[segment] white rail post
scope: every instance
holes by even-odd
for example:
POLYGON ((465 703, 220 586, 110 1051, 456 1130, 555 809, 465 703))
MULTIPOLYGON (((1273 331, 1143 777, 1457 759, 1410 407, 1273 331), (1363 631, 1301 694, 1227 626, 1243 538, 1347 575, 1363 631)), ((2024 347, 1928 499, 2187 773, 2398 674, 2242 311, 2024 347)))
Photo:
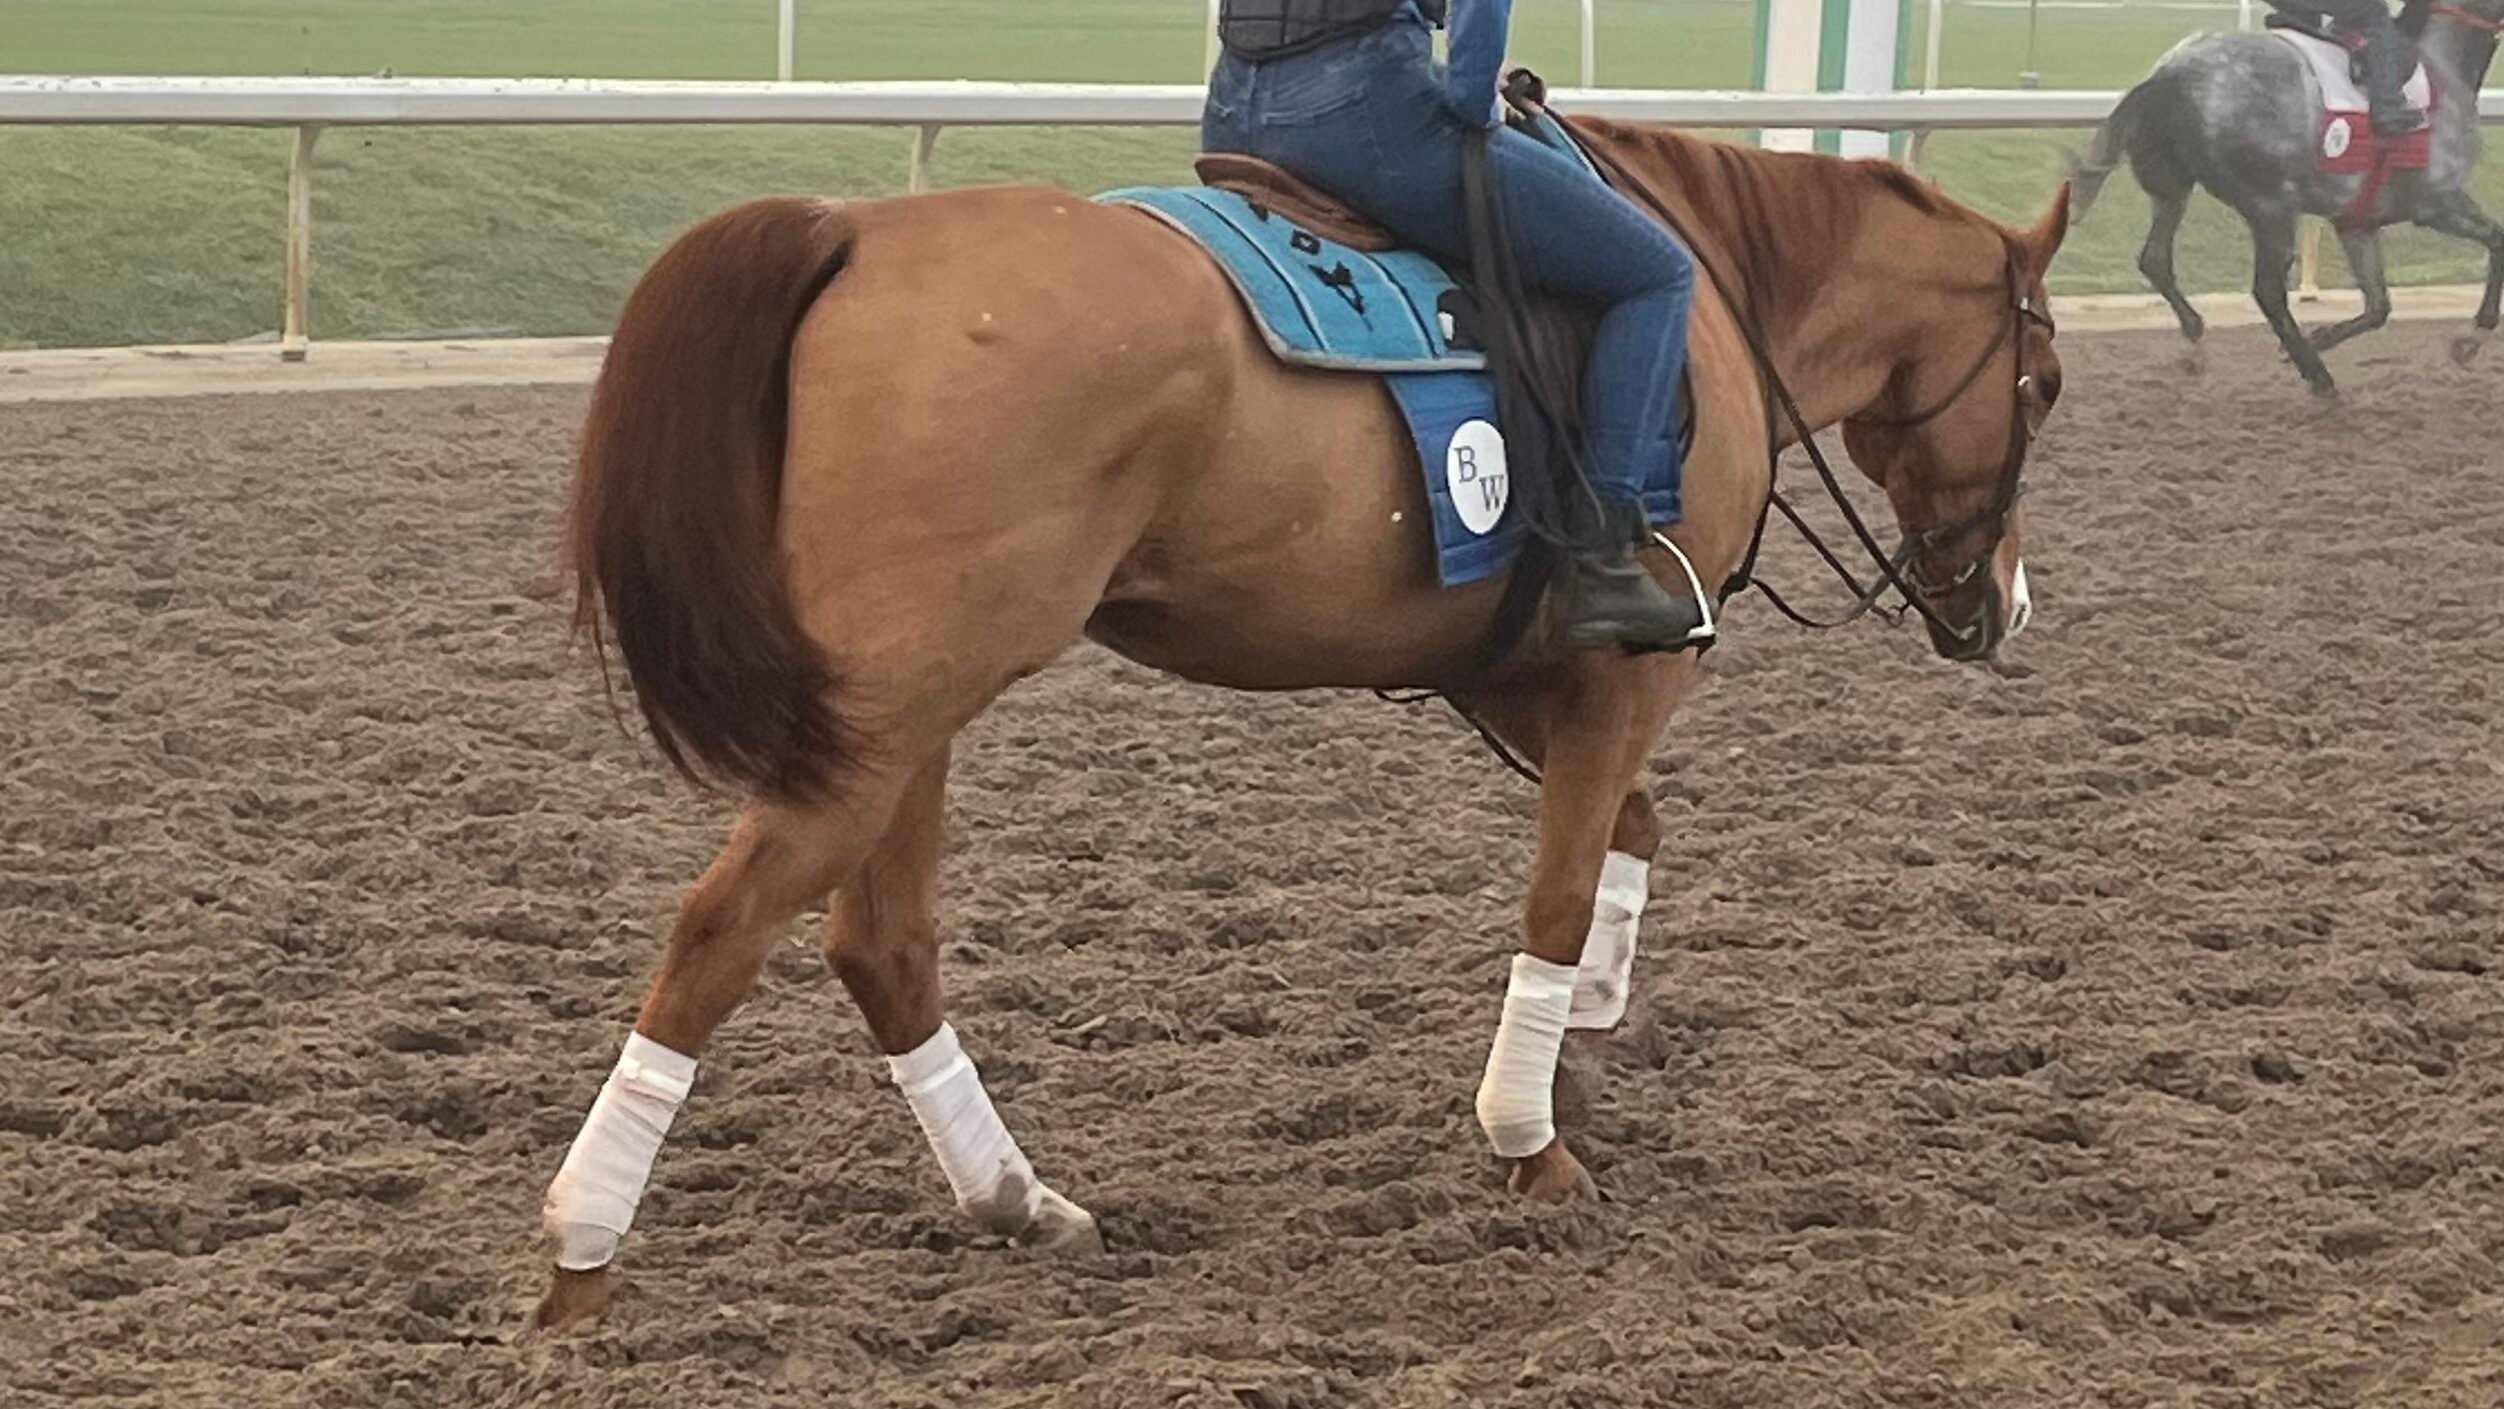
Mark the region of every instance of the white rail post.
POLYGON ((2306 220, 2300 246, 2298 299, 2302 302, 2318 302, 2322 293, 2318 281, 2320 248, 2324 227, 2324 223, 2317 220, 2306 220))
POLYGON ((794 76, 795 0, 780 0, 778 11, 777 77, 780 82, 791 82, 794 76))
POLYGON ((1925 41, 1924 91, 1933 91, 1940 87, 1943 38, 1945 18, 1945 0, 1929 0, 1928 19, 1925 41))
POLYGON ((308 355, 307 308, 309 277, 314 151, 320 128, 311 124, 297 127, 288 169, 284 278, 285 282, 281 356, 284 361, 304 361, 308 355))
POLYGON ((2238 0, 2238 28, 2247 32, 2253 28, 2254 18, 2254 7, 2253 0, 2238 0))
POLYGON ((1580 87, 1586 89, 1597 88, 1596 69, 1596 31, 1595 0, 1580 0, 1580 87))
POLYGON ((921 195, 930 189, 930 167, 941 128, 940 124, 924 124, 918 128, 914 142, 908 176, 908 193, 921 195))
POLYGON ((1220 54, 1220 14, 1222 0, 1208 0, 1208 14, 1203 74, 1214 70, 1220 54))

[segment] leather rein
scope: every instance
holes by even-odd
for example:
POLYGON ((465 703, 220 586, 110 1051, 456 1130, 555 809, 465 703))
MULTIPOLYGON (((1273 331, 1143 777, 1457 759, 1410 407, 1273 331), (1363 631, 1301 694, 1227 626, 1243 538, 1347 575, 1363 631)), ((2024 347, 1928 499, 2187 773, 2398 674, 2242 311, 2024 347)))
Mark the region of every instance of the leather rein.
POLYGON ((2009 439, 1992 501, 1975 515, 1909 534, 1893 554, 1887 551, 1854 505, 1776 366, 1769 346, 1749 307, 1667 200, 1571 119, 1544 107, 1526 83, 1508 84, 1507 98, 1524 111, 1547 116, 1568 133, 1623 192, 1635 198, 1681 239, 1731 311, 1764 380, 1768 442, 1774 445, 1774 469, 1747 556, 1720 593, 1724 600, 1754 586, 1787 618, 1812 629, 1833 629, 1873 613, 1898 622, 1908 607, 1948 640, 1970 640, 1980 627, 1949 625, 1924 598, 1961 587, 1988 564, 2006 535, 2010 515, 2024 491, 2022 466, 2035 431, 2027 409, 2035 379, 2028 365, 2026 330, 2030 324, 2052 333, 2052 320, 2034 301, 2013 247, 2005 252, 2010 312, 1986 347, 1948 393, 1920 412, 1899 418, 1857 417, 1860 424, 1908 431, 1928 423, 1956 405, 2008 347, 2015 350, 2009 439), (1754 572, 1770 517, 1778 510, 1852 593, 1855 604, 1839 617, 1821 620, 1796 609, 1754 572), (1879 576, 1867 585, 1780 490, 1780 426, 1786 420, 1826 491, 1879 576), (1982 528, 1990 531, 1985 547, 1944 579, 1924 581, 1914 569, 1917 560, 1982 528), (1904 606, 1888 609, 1877 605, 1890 588, 1902 595, 1904 606))

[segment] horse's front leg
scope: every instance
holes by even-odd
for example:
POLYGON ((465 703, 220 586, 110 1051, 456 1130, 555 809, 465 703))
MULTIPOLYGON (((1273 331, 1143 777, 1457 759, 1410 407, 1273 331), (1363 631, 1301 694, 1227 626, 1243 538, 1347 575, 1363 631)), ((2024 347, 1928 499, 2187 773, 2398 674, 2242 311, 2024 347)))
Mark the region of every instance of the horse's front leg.
POLYGON ((2254 240, 2253 296, 2285 353, 2318 396, 2335 395, 2336 383, 2288 307, 2288 279, 2295 260, 2298 222, 2297 210, 2291 203, 2275 199, 2259 200, 2240 208, 2254 240))
MULTIPOLYGON (((2482 300, 2476 316, 2476 328, 2484 334, 2498 327, 2500 312, 2504 312, 2504 227, 2485 213, 2465 191, 2452 191, 2432 200, 2417 216, 2417 223, 2425 228, 2483 245, 2488 251, 2488 270, 2482 300)), ((2455 359, 2465 362, 2479 347, 2479 339, 2465 338, 2455 346, 2455 359)))
POLYGON ((1537 848, 1525 912, 1523 945, 1513 962, 1497 1032, 1478 1093, 1477 1115, 1497 1155, 1515 1162, 1510 1185, 1516 1194, 1536 1202, 1564 1202, 1593 1193, 1591 1180, 1554 1129, 1553 1087, 1563 1036, 1571 1022, 1578 975, 1608 857, 1622 827, 1639 834, 1649 813, 1627 825, 1626 808, 1639 770, 1696 668, 1693 656, 1622 659, 1593 652, 1573 660, 1539 698, 1542 776, 1537 848))

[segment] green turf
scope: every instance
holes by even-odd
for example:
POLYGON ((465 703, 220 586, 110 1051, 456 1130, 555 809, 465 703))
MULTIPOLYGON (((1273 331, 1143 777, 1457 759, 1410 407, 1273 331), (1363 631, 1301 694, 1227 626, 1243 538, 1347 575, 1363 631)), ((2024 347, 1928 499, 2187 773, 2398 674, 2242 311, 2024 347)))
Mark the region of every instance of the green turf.
MULTIPOLYGON (((905 181, 907 135, 872 130, 546 129, 336 129, 320 145, 313 320, 316 337, 603 330, 635 274, 669 237, 706 211, 764 191, 896 192, 905 181)), ((218 340, 266 333, 278 323, 285 134, 249 131, 0 129, 0 346, 218 340)), ((754 78, 770 76, 775 34, 769 0, 0 0, 0 64, 21 72, 513 74, 754 78)), ((800 0, 798 66, 803 77, 1183 81, 1197 77, 1204 45, 1200 0, 800 0)), ((1750 79, 1751 8, 1735 0, 1599 0, 1600 79, 1611 86, 1745 87, 1750 79)), ((1189 132, 949 131, 936 168, 944 184, 1031 178, 1082 190, 1185 176, 1189 132)), ((2032 59, 2046 87, 2125 87, 2182 34, 2233 19, 2226 10, 2047 11, 2032 59)), ((2050 191, 2071 133, 1942 135, 1925 162, 1952 192, 2004 216, 2029 212, 2050 191)), ((2124 177, 2073 242, 2057 283, 2072 291, 2131 288, 2145 205, 2124 177)), ((1946 83, 2010 87, 2029 60, 2025 12, 1956 6, 1946 30, 1946 83)), ((2247 245, 2227 215, 2205 201, 2181 241, 2184 279, 2197 289, 2248 283, 2247 245)), ((1574 0, 1518 0, 1515 57, 1566 83, 1577 67, 1574 0)), ((2392 238, 2393 278, 2417 282, 2474 278, 2478 258, 2468 248, 2409 232, 2392 238)), ((2504 180, 2491 165, 2479 186, 2504 206, 2504 180)), ((1911 62, 1918 70, 1923 38, 1916 18, 1911 62)))

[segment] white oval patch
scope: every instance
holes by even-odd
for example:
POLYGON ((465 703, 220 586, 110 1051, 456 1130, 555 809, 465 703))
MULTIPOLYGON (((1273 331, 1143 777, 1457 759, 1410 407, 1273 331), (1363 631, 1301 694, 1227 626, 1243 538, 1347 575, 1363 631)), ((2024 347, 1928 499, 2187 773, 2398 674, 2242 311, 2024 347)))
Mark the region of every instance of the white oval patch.
POLYGON ((1486 420, 1472 419, 1454 431, 1447 453, 1447 485, 1455 508, 1464 526, 1474 535, 1485 535, 1495 528, 1509 501, 1509 477, 1505 443, 1499 430, 1486 420))
POLYGON ((2336 160, 2347 152, 2353 140, 2349 119, 2343 116, 2334 116, 2328 122, 2323 133, 2322 146, 2324 156, 2336 160))

